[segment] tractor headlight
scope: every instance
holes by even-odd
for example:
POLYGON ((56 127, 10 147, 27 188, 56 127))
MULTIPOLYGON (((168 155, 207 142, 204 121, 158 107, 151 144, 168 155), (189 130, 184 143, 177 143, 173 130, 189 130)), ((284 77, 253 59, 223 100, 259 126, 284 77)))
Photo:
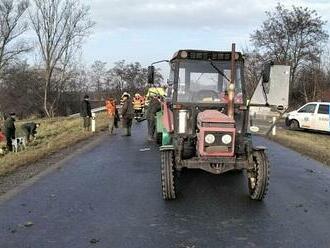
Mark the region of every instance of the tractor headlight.
POLYGON ((212 134, 207 134, 205 137, 205 142, 208 144, 213 144, 215 141, 215 136, 212 134))
POLYGON ((222 142, 227 145, 231 143, 232 141, 232 136, 227 134, 225 135, 223 135, 222 138, 222 142))

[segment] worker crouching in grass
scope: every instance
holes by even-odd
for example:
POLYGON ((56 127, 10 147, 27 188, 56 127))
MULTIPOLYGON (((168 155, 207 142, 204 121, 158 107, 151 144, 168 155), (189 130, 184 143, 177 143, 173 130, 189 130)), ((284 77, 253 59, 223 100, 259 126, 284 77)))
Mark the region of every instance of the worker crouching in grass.
POLYGON ((34 140, 37 133, 37 128, 41 127, 40 126, 40 123, 36 123, 32 122, 30 123, 26 123, 21 126, 21 128, 24 133, 26 142, 29 143, 34 140))
POLYGON ((123 103, 122 110, 121 115, 122 113, 122 126, 124 130, 124 135, 122 136, 131 136, 131 131, 132 123, 134 115, 133 105, 131 99, 130 94, 125 92, 122 97, 123 103))

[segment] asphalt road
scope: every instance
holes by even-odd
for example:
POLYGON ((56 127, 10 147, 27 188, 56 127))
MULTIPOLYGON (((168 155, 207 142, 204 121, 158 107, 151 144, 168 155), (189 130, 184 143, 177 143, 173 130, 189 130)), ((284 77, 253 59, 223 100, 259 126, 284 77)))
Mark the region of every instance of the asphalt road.
POLYGON ((62 168, 54 171, 5 201, 0 199, 0 248, 30 248, 138 247, 176 247, 180 248, 221 247, 330 247, 330 169, 317 162, 260 137, 256 137, 256 143, 268 146, 272 165, 270 191, 264 202, 255 202, 248 199, 245 174, 230 173, 218 176, 205 173, 201 171, 187 171, 181 175, 179 186, 180 192, 176 201, 166 202, 162 200, 160 188, 159 154, 156 146, 152 146, 150 151, 139 150, 151 146, 144 141, 147 132, 142 124, 134 129, 132 137, 105 136, 93 147, 68 159, 62 168))

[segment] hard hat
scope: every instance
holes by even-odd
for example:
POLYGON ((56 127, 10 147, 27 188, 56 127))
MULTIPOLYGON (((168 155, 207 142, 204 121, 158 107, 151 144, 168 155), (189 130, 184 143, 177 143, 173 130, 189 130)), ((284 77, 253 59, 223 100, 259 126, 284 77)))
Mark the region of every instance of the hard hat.
POLYGON ((128 92, 124 92, 122 96, 122 97, 126 97, 124 96, 130 97, 130 94, 128 92))

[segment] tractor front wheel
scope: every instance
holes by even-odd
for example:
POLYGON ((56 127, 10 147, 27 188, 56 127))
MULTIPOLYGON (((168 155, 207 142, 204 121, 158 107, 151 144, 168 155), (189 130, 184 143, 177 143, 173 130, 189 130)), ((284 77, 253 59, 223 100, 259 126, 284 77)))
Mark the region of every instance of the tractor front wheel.
POLYGON ((161 151, 161 175, 162 191, 163 199, 166 200, 176 199, 175 184, 175 174, 176 174, 174 166, 174 160, 173 151, 171 150, 163 150, 165 151, 161 151))
POLYGON ((248 170, 248 182, 250 197, 252 199, 261 201, 265 196, 267 192, 269 183, 269 177, 270 167, 267 156, 264 150, 257 150, 253 151, 253 164, 252 169, 248 170))

